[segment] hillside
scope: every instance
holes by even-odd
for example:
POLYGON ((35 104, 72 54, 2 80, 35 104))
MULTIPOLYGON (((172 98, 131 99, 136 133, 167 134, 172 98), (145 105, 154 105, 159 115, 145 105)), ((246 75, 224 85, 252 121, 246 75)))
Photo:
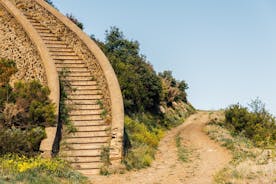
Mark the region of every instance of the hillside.
POLYGON ((0 0, 0 83, 0 183, 100 183, 104 184, 113 183, 161 184, 194 183, 238 184, 251 183, 276 184, 276 118, 266 110, 264 103, 257 98, 246 106, 239 104, 231 105, 220 111, 204 111, 196 110, 189 101, 187 91, 189 87, 185 80, 179 80, 174 77, 172 71, 167 70, 158 72, 140 49, 139 41, 128 39, 121 30, 114 26, 107 29, 104 41, 83 33, 84 24, 71 14, 62 15, 56 8, 51 0, 0 0))
MULTIPOLYGON (((116 27, 111 27, 106 33, 105 41, 101 41, 91 37, 97 42, 108 58, 111 63, 118 78, 123 97, 126 116, 125 119, 125 140, 124 144, 125 152, 124 163, 127 169, 140 169, 150 166, 154 159, 157 146, 165 131, 180 124, 191 114, 195 111, 191 104, 188 101, 186 91, 189 87, 185 81, 179 81, 174 78, 171 71, 165 71, 157 74, 153 67, 140 52, 138 41, 128 40, 120 30, 116 27)), ((109 171, 103 171, 105 175, 109 171)))

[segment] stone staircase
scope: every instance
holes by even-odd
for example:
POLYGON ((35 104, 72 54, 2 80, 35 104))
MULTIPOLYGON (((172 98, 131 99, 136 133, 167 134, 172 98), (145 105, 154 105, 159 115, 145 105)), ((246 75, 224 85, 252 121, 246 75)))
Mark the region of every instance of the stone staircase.
POLYGON ((37 20, 30 15, 25 13, 26 17, 41 37, 44 43, 49 50, 51 56, 56 66, 57 70, 60 75, 65 72, 65 76, 62 76, 64 82, 69 82, 73 90, 67 89, 66 91, 68 98, 65 103, 70 105, 71 109, 69 113, 70 119, 76 128, 76 132, 70 134, 63 138, 66 146, 62 150, 60 155, 70 162, 74 168, 86 175, 98 174, 101 166, 101 152, 103 147, 108 145, 110 141, 110 125, 106 124, 102 113, 104 110, 100 104, 103 97, 100 89, 96 81, 86 65, 83 59, 80 58, 70 46, 53 34, 52 31, 44 26, 37 20))
MULTIPOLYGON (((54 147, 56 147, 56 139, 62 138, 59 155, 66 160, 70 162, 75 169, 86 175, 98 174, 103 164, 107 163, 101 159, 102 152, 108 157, 113 168, 120 164, 122 158, 123 146, 124 112, 122 96, 117 78, 111 65, 96 43, 92 40, 67 18, 43 0, 0 0, 0 5, 7 10, 20 29, 24 31, 29 38, 24 40, 32 46, 33 52, 28 53, 38 57, 45 71, 42 75, 46 78, 46 83, 51 91, 49 98, 57 105, 55 111, 58 115, 58 108, 60 104, 60 89, 59 82, 61 81, 66 84, 65 90, 67 94, 65 104, 71 109, 69 112, 69 118, 76 129, 75 133, 64 133, 60 135, 62 125, 44 128, 48 137, 41 142, 40 149, 42 152, 42 156, 50 157, 54 147)), ((11 42, 17 42, 16 35, 11 42)), ((0 22, 5 24, 10 22, 0 22)))

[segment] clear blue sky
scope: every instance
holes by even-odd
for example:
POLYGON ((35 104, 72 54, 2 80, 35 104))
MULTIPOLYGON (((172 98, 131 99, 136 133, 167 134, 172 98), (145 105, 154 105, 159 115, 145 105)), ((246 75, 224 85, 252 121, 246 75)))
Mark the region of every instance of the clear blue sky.
POLYGON ((157 71, 172 70, 175 77, 180 80, 186 80, 190 87, 188 91, 189 99, 196 108, 203 109, 216 109, 223 108, 231 104, 239 102, 246 105, 252 99, 259 97, 266 105, 270 112, 276 115, 276 64, 276 0, 165 0, 161 1, 153 0, 138 0, 134 1, 124 0, 52 0, 62 13, 71 13, 84 23, 86 33, 93 34, 100 40, 104 40, 105 30, 112 26, 117 26, 123 31, 127 38, 140 41, 141 51, 154 66, 157 71))

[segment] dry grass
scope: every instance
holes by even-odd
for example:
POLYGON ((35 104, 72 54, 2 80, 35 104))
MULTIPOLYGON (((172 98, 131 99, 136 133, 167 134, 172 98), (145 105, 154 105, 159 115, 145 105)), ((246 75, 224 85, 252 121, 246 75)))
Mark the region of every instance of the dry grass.
POLYGON ((232 136, 230 132, 224 127, 224 113, 221 111, 219 112, 210 113, 210 118, 211 120, 209 124, 207 124, 204 131, 214 140, 220 143, 231 151, 233 155, 233 159, 229 165, 225 168, 217 173, 214 177, 214 183, 221 184, 248 184, 246 183, 255 184, 276 184, 276 148, 259 148, 255 147, 250 140, 241 136, 232 136))
POLYGON ((175 138, 178 155, 178 158, 180 161, 185 163, 191 161, 190 158, 192 154, 192 150, 190 150, 186 147, 187 146, 183 144, 183 139, 180 134, 181 133, 178 133, 175 138))

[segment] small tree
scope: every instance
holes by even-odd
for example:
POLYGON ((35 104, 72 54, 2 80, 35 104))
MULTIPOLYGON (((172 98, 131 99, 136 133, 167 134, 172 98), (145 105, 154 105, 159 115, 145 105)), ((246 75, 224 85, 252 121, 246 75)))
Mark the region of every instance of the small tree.
POLYGON ((251 139, 257 146, 275 145, 276 141, 276 121, 274 117, 265 109, 265 103, 261 102, 259 98, 255 99, 249 104, 251 111, 246 107, 241 106, 240 104, 232 105, 226 109, 225 113, 225 117, 226 125, 231 128, 234 133, 242 134, 247 137, 251 139))
POLYGON ((124 99, 124 103, 125 109, 128 114, 147 111, 156 112, 160 103, 161 94, 162 88, 161 80, 143 55, 140 54, 139 46, 139 42, 126 39, 123 33, 119 29, 115 27, 111 27, 111 29, 106 32, 106 38, 105 43, 101 43, 97 41, 100 46, 103 50, 109 59, 115 71, 119 81, 124 99))

